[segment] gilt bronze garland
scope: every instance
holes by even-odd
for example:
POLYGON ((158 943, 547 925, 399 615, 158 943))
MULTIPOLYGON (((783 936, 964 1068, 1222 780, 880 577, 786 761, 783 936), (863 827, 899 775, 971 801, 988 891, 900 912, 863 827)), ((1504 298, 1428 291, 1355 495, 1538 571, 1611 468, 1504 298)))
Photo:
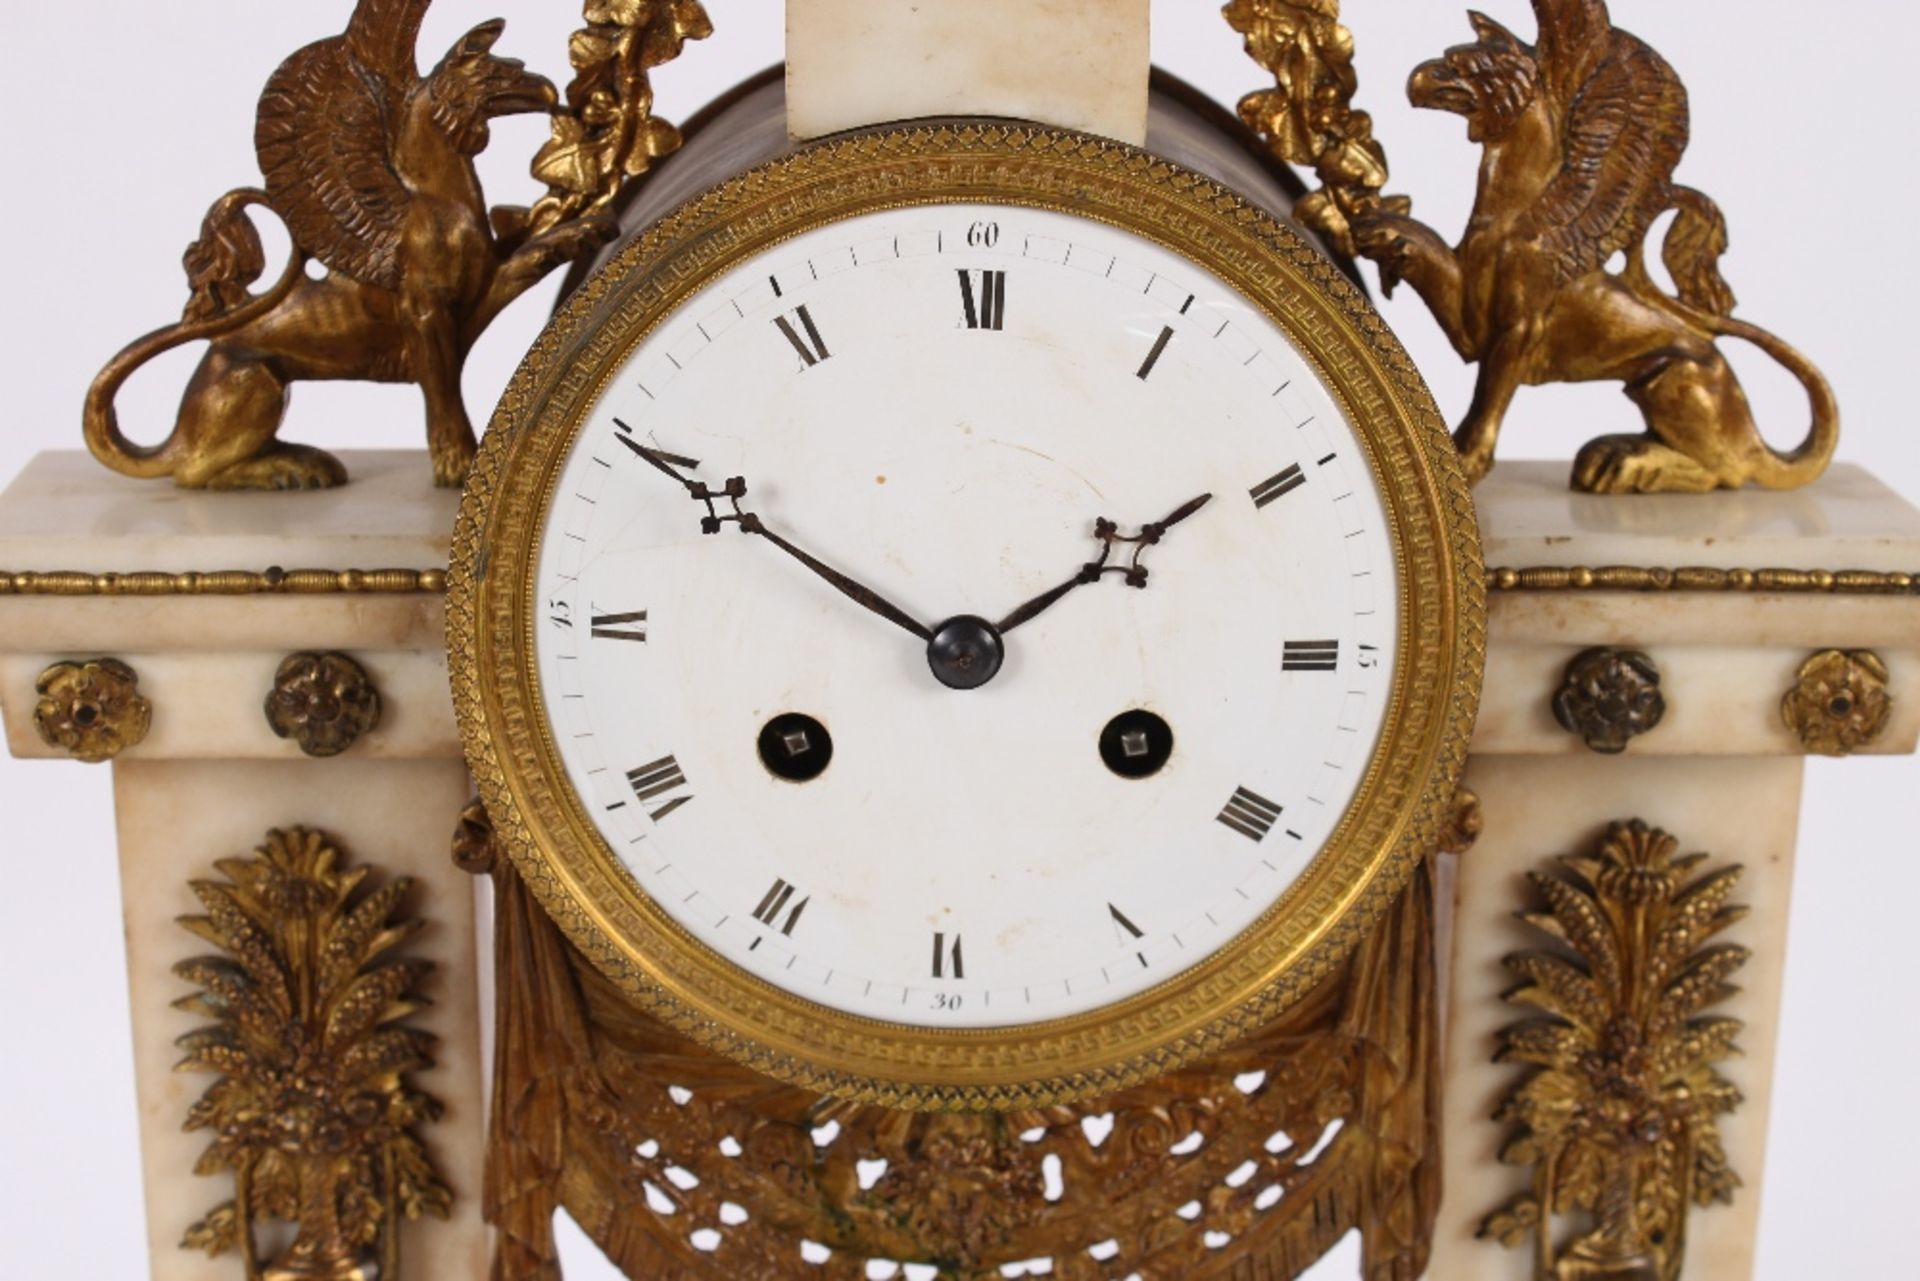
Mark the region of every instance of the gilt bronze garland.
MULTIPOLYGON (((1424 867, 1354 954, 1293 1011, 1233 1046, 1154 1081, 1078 1104, 987 1114, 917 1114, 839 1100, 773 1080, 715 1054, 639 1010, 567 941, 539 904, 476 803, 463 817, 453 843, 457 865, 495 880, 498 1010, 485 1214, 497 1230, 496 1281, 558 1281, 553 1215, 564 1208, 626 1276, 662 1281, 818 1276, 828 1281, 860 1281, 872 1265, 929 1264, 952 1281, 992 1281, 1011 1265, 1043 1262, 1061 1281, 1300 1275, 1350 1231, 1359 1231, 1367 1276, 1412 1279, 1424 1270, 1439 1200, 1439 1055, 1432 885, 1424 867)), ((1464 793, 1457 827, 1478 827, 1464 793)))

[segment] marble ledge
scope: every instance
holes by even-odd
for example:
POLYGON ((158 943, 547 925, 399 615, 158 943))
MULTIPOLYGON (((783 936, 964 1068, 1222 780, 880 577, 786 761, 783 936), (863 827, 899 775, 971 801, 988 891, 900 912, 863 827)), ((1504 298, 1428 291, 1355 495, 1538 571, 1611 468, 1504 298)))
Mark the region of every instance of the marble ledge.
POLYGON ((1502 568, 1630 566, 1644 568, 1792 569, 1920 574, 1920 511, 1858 465, 1837 464, 1815 485, 1791 492, 1725 491, 1704 495, 1597 496, 1570 492, 1564 462, 1525 460, 1500 463, 1475 491, 1487 565, 1502 568))
MULTIPOLYGON (((31 726, 34 680, 46 664, 62 658, 110 654, 133 663, 161 715, 140 759, 287 759, 291 747, 268 734, 258 707, 280 657, 297 650, 346 650, 367 665, 385 691, 392 718, 353 753, 379 759, 458 759, 459 747, 446 697, 443 597, 435 591, 236 595, 62 596, 10 593, 0 583, 0 699, 12 752, 50 756, 31 726)), ((1550 719, 1549 699, 1569 661, 1586 647, 1605 645, 1646 650, 1668 676, 1671 708, 1667 723, 1629 749, 1650 756, 1795 756, 1801 749, 1778 719, 1779 700, 1807 655, 1818 648, 1875 649, 1890 664, 1898 687, 1920 668, 1920 595, 1599 590, 1495 591, 1490 600, 1488 678, 1476 754, 1549 757, 1586 750, 1550 719)), ((444 567, 458 495, 431 488, 422 451, 348 453, 357 482, 331 494, 205 494, 114 476, 79 452, 41 455, 0 499, 0 574, 65 571, 99 574, 398 568, 437 573, 444 567)), ((1489 565, 1513 568, 1564 565, 1920 572, 1920 514, 1859 468, 1841 467, 1806 492, 1605 499, 1568 493, 1561 463, 1504 463, 1478 493, 1489 565)), ((1896 696, 1894 722, 1869 751, 1906 752, 1920 740, 1920 700, 1896 696)))
POLYGON ((337 490, 299 493, 213 493, 182 490, 165 481, 137 481, 109 472, 82 451, 57 451, 37 455, 0 497, 0 572, 172 573, 317 569, 336 570, 444 570, 460 498, 459 492, 434 488, 424 450, 342 451, 352 482, 337 490))
MULTIPOLYGON (((444 569, 460 495, 431 487, 424 451, 344 451, 354 482, 343 489, 317 493, 203 493, 116 476, 77 450, 38 455, 0 497, 0 571, 103 573, 261 571, 268 569, 444 569)), ((1863 469, 1841 464, 1813 487, 1779 494, 1752 490, 1696 496, 1593 496, 1568 492, 1564 462, 1504 461, 1476 491, 1488 566, 1509 568, 1630 566, 1648 568, 1792 569, 1920 574, 1920 512, 1863 469)))

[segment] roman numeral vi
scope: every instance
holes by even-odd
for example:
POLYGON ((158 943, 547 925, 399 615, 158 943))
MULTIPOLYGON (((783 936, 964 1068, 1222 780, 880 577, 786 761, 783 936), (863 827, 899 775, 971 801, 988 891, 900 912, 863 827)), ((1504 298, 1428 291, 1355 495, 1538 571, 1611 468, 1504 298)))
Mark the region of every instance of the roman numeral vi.
POLYGON ((945 933, 935 933, 933 937, 932 977, 936 979, 964 979, 964 969, 961 937, 953 934, 950 945, 945 933))

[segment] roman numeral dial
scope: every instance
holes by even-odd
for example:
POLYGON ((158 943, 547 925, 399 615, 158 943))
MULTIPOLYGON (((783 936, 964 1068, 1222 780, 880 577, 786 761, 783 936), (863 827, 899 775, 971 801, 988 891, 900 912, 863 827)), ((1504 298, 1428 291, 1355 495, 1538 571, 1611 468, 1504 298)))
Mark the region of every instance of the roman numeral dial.
MULTIPOLYGON (((753 919, 787 937, 792 936, 805 910, 811 902, 810 896, 801 896, 796 888, 783 879, 776 879, 753 913, 753 919)), ((761 940, 756 938, 750 947, 757 950, 761 940)))
POLYGON ((961 980, 965 978, 964 959, 961 936, 957 934, 950 935, 943 932, 936 932, 933 936, 932 963, 931 978, 961 980))
MULTIPOLYGON (((776 239, 735 237, 640 289, 554 369, 537 485, 483 475, 539 526, 470 580, 491 600, 509 601, 541 733, 523 768, 566 771, 538 798, 533 777, 512 798, 563 799, 568 828, 537 833, 555 857, 575 857, 578 819, 590 820, 589 870, 602 869, 647 910, 633 944, 693 950, 706 978, 794 998, 826 1029, 845 1013, 879 1028, 990 1036, 1132 1007, 1239 945, 1311 867, 1338 834, 1374 829, 1351 817, 1395 780, 1381 764, 1407 675, 1412 523, 1379 492, 1386 450, 1359 419, 1402 411, 1339 394, 1320 373, 1352 357, 1287 324, 1303 311, 1237 291, 1204 248, 1017 201, 897 205, 876 186, 873 202, 776 239), (1005 662, 989 685, 960 689, 934 661, 985 635, 1005 662)), ((592 920, 634 923, 610 897, 592 920)))
POLYGON ((1243 836, 1257 843, 1263 841, 1277 823, 1283 812, 1283 807, 1244 786, 1237 789, 1228 803, 1218 816, 1218 821, 1243 836))
POLYGON ((645 643, 647 639, 648 612, 644 610, 625 613, 602 612, 596 607, 591 624, 591 635, 595 639, 645 643))
POLYGON ((1137 377, 1143 381, 1147 381, 1175 337, 1175 331, 1170 327, 1163 327, 1137 372, 1137 377))
POLYGON ((1337 639, 1288 641, 1284 645, 1282 668, 1285 672, 1333 672, 1338 670, 1341 644, 1337 639))
MULTIPOLYGON (((1115 936, 1123 946, 1145 937, 1145 932, 1117 906, 1110 903, 1106 906, 1113 925, 1115 936)), ((1134 953, 1140 965, 1144 968, 1150 965, 1143 951, 1134 953)))
POLYGON ((1306 484, 1306 478, 1300 466, 1296 464, 1253 487, 1250 492, 1256 508, 1263 509, 1306 484))

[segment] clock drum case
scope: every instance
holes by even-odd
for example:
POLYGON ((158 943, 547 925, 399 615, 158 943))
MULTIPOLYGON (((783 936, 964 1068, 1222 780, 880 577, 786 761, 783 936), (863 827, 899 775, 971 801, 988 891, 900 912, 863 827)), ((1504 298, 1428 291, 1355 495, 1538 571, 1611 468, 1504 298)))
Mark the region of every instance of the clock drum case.
MULTIPOLYGON (((1340 266, 1284 221, 1296 187, 1245 143, 1237 125, 1171 79, 1155 79, 1147 150, 1063 130, 997 120, 935 120, 849 133, 797 147, 785 140, 780 83, 765 77, 721 101, 689 129, 689 141, 620 215, 627 236, 578 280, 507 391, 469 482, 455 538, 448 626, 457 711, 481 795, 520 871, 573 943, 648 1013, 760 1071, 829 1094, 910 1109, 999 1109, 1070 1101, 1140 1081, 1230 1042, 1288 1008, 1334 970, 1432 847, 1455 790, 1478 698, 1484 647, 1484 580, 1472 506, 1442 422, 1412 364, 1340 266), (698 399, 674 408, 632 390, 646 359, 693 367, 673 335, 698 330, 716 362, 727 340, 695 322, 718 305, 759 332, 786 316, 797 378, 830 353, 804 308, 825 272, 781 260, 841 226, 854 264, 873 237, 951 252, 969 328, 991 303, 967 284, 983 226, 1004 224, 1008 263, 1083 226, 1105 255, 1107 288, 1129 269, 1125 250, 1205 284, 1186 299, 1218 297, 1273 349, 1246 362, 1280 359, 1339 426, 1349 492, 1377 513, 1377 587, 1391 623, 1366 720, 1339 796, 1319 831, 1282 833, 1281 812, 1310 802, 1233 784, 1192 819, 1192 842, 1158 855, 1176 882, 1222 839, 1275 870, 1221 937, 1137 954, 1145 974, 1116 979, 1116 999, 1068 1004, 1053 1018, 1021 982, 973 983, 964 1014, 939 983, 988 969, 987 939, 932 930, 932 978, 882 980, 900 1015, 883 1012, 872 979, 806 956, 788 922, 800 902, 823 932, 821 892, 794 875, 764 875, 795 829, 765 815, 675 853, 693 882, 651 878, 674 827, 700 811, 700 779, 686 755, 575 761, 570 708, 613 708, 614 696, 568 686, 541 647, 612 607, 596 597, 564 600, 561 542, 598 537, 580 475, 647 492, 644 503, 690 524, 702 509, 673 492, 673 428, 703 416, 698 399), (626 778, 633 793, 595 791, 594 776, 626 778), (1298 849, 1297 865, 1276 864, 1282 843, 1298 849)), ((1249 521, 1292 487, 1288 473, 1251 472, 1192 523, 1249 521)), ((935 404, 894 441, 911 455, 915 431, 950 431, 939 397, 964 399, 970 373, 934 367, 935 404)), ((1262 614, 1237 640, 1267 646, 1275 679, 1299 680, 1293 643, 1262 614)), ((1259 428, 1292 457, 1295 394, 1277 392, 1259 428)), ((803 496, 785 489, 756 513, 802 543, 803 496)), ((1142 603, 1177 592, 1172 561, 1187 531, 1169 532, 1142 603)), ((945 804, 977 813, 964 752, 950 762, 945 804)), ((1124 945, 1147 935, 1113 893, 1100 922, 1124 945)), ((812 425, 782 446, 831 460, 846 446, 812 425)), ((655 695, 686 707, 719 707, 724 689, 684 687, 655 695)), ((1009 820, 995 857, 1045 859, 1009 820)), ((1080 610, 1131 606, 1116 584, 1089 588, 1080 610)), ((1165 440, 1199 441, 1205 420, 1167 424, 1165 440)), ((699 482, 727 513, 720 471, 699 471, 699 482)), ((1006 735, 1045 713, 1045 701, 1009 714, 1006 735)), ((813 881, 857 865, 815 854, 813 881)), ((849 826, 888 825, 884 798, 849 826)), ((1034 264, 1071 274, 1072 247, 1034 264)), ((820 559, 834 566, 860 549, 844 539, 820 559)), ((1165 334, 1192 319, 1172 297, 1165 334)), ((1059 378, 1033 374, 1035 397, 1059 378)), ((1327 671, 1352 671, 1352 648, 1327 671)), ((1131 447, 1120 423, 1111 448, 1131 447)), ((761 501, 756 476, 743 506, 761 501)))

